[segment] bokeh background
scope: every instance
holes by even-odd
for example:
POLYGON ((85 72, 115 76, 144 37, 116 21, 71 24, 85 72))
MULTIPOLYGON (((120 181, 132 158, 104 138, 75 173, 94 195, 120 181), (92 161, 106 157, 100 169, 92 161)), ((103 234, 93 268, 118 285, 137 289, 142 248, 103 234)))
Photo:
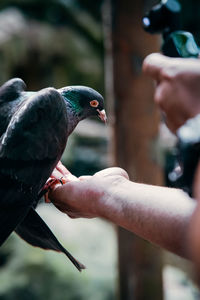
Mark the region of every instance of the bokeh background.
MULTIPOLYGON (((122 166, 130 165, 132 177, 143 180, 136 168, 141 165, 141 157, 135 155, 135 160, 125 161, 122 153, 127 143, 120 144, 116 131, 120 132, 119 107, 115 101, 115 94, 122 104, 126 102, 123 98, 127 91, 126 84, 134 85, 141 91, 136 93, 135 105, 139 110, 132 115, 138 120, 136 128, 130 124, 129 129, 131 135, 148 125, 140 116, 140 110, 148 114, 147 122, 155 120, 155 132, 161 136, 162 146, 160 148, 157 138, 153 146, 153 161, 163 150, 163 143, 170 144, 172 139, 163 127, 159 132, 158 125, 159 121, 158 112, 152 114, 152 91, 148 96, 151 102, 151 106, 140 107, 140 98, 145 94, 144 87, 152 88, 151 82, 139 83, 141 76, 141 64, 144 56, 153 51, 158 51, 161 41, 160 37, 151 38, 141 31, 132 33, 134 51, 128 63, 134 70, 132 79, 126 74, 127 64, 123 56, 118 55, 119 49, 114 38, 114 52, 112 46, 110 27, 112 23, 112 10, 119 17, 114 20, 123 21, 115 26, 116 32, 121 32, 120 40, 122 51, 128 58, 129 48, 122 40, 128 36, 130 25, 123 20, 134 19, 136 29, 141 27, 141 17, 145 11, 158 1, 136 1, 140 10, 136 18, 131 11, 134 7, 133 1, 73 0, 0 0, 0 84, 13 77, 21 77, 26 83, 28 90, 37 90, 49 86, 57 88, 69 85, 85 85, 93 87, 105 96, 108 115, 108 123, 105 127, 100 121, 93 119, 82 122, 71 136, 62 159, 63 163, 77 176, 91 174, 116 163, 122 166), (113 91, 118 82, 119 90, 113 91), (120 5, 131 9, 120 9, 120 5), (140 49, 145 46, 145 51, 140 49)), ((39 212, 62 243, 77 258, 88 267, 80 274, 63 255, 34 248, 28 245, 13 233, 0 250, 0 300, 79 300, 148 299, 183 300, 196 299, 200 296, 193 282, 193 273, 191 265, 175 256, 160 251, 160 249, 152 250, 147 243, 141 244, 134 240, 136 246, 128 259, 135 262, 130 271, 123 269, 123 264, 129 265, 123 258, 130 245, 130 238, 127 234, 118 230, 112 225, 102 220, 72 220, 58 211, 50 204, 41 204, 38 208, 39 212), (140 291, 148 290, 148 296, 140 291), (138 268, 144 272, 138 272, 138 268)), ((184 28, 194 33, 198 42, 200 39, 200 5, 198 1, 183 1, 183 22, 184 28)), ((159 172, 148 170, 149 177, 156 177, 155 182, 160 182, 162 176, 163 159, 158 159, 155 164, 159 166, 159 172)), ((137 140, 133 143, 137 150, 137 140)), ((144 160, 144 170, 147 167, 144 160)), ((125 121, 128 117, 123 114, 125 121)))

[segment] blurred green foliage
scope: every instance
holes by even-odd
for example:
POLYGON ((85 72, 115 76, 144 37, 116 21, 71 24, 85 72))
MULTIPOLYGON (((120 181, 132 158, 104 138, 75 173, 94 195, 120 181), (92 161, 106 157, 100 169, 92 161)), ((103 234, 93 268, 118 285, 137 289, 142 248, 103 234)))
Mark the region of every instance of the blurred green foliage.
POLYGON ((88 26, 86 15, 90 15, 96 22, 100 22, 101 18, 100 11, 100 7, 103 1, 95 1, 97 2, 76 0, 75 1, 63 0, 42 0, 44 1, 36 0, 4 0, 0 2, 0 9, 11 7, 17 8, 28 18, 36 19, 41 21, 46 22, 55 26, 67 26, 74 29, 81 34, 90 41, 95 48, 97 52, 102 53, 102 40, 97 36, 93 34, 92 26, 88 26), (83 16, 83 12, 85 12, 85 17, 83 16))
POLYGON ((25 1, 12 0, 0 1, 0 82, 2 83, 11 77, 17 76, 23 78, 29 89, 37 89, 48 86, 60 87, 65 85, 82 84, 91 86, 102 92, 104 84, 103 79, 103 43, 100 13, 101 1, 98 1, 98 5, 94 5, 92 1, 59 1, 54 0, 46 1, 31 0, 25 1))
MULTIPOLYGON (((90 272, 84 270, 80 275, 78 272, 66 259, 63 255, 55 253, 51 251, 46 252, 36 248, 31 247, 15 236, 12 236, 5 244, 2 251, 10 253, 9 261, 0 268, 0 300, 14 300, 18 299, 27 300, 42 300, 46 299, 51 300, 93 300, 94 298, 97 300, 109 300, 114 299, 114 287, 111 283, 112 279, 109 272, 104 274, 100 271, 96 276, 91 276, 90 272)), ((2 256, 2 252, 1 250, 0 256, 2 256)))

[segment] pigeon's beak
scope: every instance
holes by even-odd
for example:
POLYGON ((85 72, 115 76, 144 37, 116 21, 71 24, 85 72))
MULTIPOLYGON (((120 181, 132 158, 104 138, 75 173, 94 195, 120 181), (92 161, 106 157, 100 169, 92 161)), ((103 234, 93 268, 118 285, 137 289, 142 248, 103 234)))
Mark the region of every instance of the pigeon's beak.
POLYGON ((104 109, 100 111, 101 110, 97 109, 99 118, 104 122, 106 123, 107 119, 106 113, 104 109))

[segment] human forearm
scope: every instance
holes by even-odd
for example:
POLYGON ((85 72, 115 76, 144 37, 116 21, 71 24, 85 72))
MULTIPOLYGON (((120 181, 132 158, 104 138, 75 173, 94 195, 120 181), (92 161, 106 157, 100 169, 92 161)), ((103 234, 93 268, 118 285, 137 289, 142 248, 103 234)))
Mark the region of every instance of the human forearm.
POLYGON ((71 217, 102 217, 117 225, 121 226, 150 241, 162 247, 182 256, 189 257, 187 246, 187 234, 192 214, 196 205, 195 201, 180 190, 168 188, 135 183, 128 180, 128 176, 126 172, 119 168, 110 168, 101 171, 94 175, 86 178, 86 179, 68 183, 62 186, 57 187, 50 196, 54 204, 62 211, 66 213, 71 217))
POLYGON ((187 257, 189 256, 187 245, 187 234, 191 217, 196 205, 195 201, 190 198, 180 190, 134 183, 134 182, 125 181, 120 185, 120 189, 116 193, 116 189, 111 190, 110 194, 103 195, 100 204, 99 211, 102 217, 109 220, 114 223, 125 228, 146 239, 154 243, 179 255, 187 257))

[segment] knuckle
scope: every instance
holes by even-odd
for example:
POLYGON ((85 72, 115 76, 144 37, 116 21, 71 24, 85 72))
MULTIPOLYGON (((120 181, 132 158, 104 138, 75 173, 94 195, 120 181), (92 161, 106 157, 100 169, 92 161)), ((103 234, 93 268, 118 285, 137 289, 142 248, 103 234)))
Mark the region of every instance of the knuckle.
POLYGON ((122 172, 122 176, 129 180, 129 176, 127 172, 123 169, 121 170, 122 172))
POLYGON ((128 179, 129 179, 129 175, 128 174, 123 168, 117 167, 116 168, 116 174, 117 172, 119 176, 120 175, 128 179))

